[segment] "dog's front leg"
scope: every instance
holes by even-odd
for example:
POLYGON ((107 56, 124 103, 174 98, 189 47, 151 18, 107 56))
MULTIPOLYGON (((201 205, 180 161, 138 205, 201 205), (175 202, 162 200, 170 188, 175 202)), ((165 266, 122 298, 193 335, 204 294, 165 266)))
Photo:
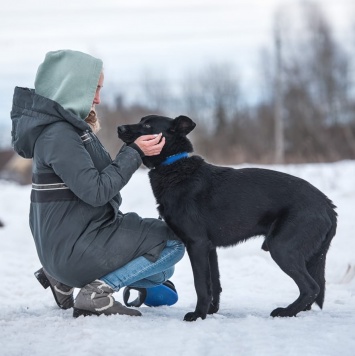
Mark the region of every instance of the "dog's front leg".
POLYGON ((209 255, 211 247, 208 242, 204 241, 200 242, 195 242, 187 245, 187 249, 191 264, 193 272, 194 279, 194 283, 197 295, 197 303, 195 311, 187 313, 184 318, 185 321, 194 321, 200 317, 203 319, 205 319, 210 306, 212 300, 211 289, 211 277, 209 261, 209 255))
POLYGON ((220 277, 218 263, 218 259, 217 255, 216 248, 212 248, 209 254, 209 259, 211 275, 212 287, 212 301, 209 307, 208 314, 212 314, 217 312, 219 309, 220 298, 220 294, 222 290, 220 282, 220 277))

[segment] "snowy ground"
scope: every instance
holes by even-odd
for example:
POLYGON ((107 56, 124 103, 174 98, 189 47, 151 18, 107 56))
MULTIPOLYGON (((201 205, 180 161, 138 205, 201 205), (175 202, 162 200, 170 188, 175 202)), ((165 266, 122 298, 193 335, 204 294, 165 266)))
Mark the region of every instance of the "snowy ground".
MULTIPOLYGON (((355 162, 346 161, 331 164, 277 166, 269 167, 299 176, 308 180, 327 194, 338 207, 339 220, 338 231, 328 254, 327 265, 327 290, 323 312, 316 307, 312 311, 301 313, 296 318, 274 319, 268 315, 275 307, 287 305, 298 297, 298 291, 292 280, 283 273, 272 260, 269 254, 260 249, 262 239, 258 238, 230 249, 219 250, 220 271, 223 290, 220 310, 218 314, 190 323, 181 321, 185 313, 194 309, 196 299, 189 260, 186 255, 178 265, 172 279, 179 293, 179 302, 172 307, 142 308, 143 317, 138 318, 121 316, 73 318, 71 311, 63 311, 57 308, 49 290, 44 290, 34 277, 33 272, 40 267, 28 225, 28 217, 30 186, 23 187, 0 181, 0 218, 5 224, 5 228, 0 229, 0 273, 1 277, 0 310, 0 356, 22 355, 106 355, 258 355, 284 356, 289 355, 316 356, 339 355, 346 356, 355 355, 355 278, 343 281, 348 265, 355 266, 355 218, 354 214, 355 196, 355 162)), ((142 169, 136 173, 123 192, 123 211, 135 211, 146 217, 157 217, 155 205, 147 177, 147 171, 142 169)), ((120 292, 115 295, 118 300, 123 301, 120 292)))

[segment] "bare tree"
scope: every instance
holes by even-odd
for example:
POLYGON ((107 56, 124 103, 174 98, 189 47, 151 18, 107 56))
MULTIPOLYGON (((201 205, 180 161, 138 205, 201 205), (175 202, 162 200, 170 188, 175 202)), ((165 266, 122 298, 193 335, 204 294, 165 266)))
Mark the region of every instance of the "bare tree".
POLYGON ((343 137, 349 148, 352 144, 346 124, 352 116, 349 104, 351 88, 348 56, 342 47, 334 38, 329 24, 318 5, 311 2, 302 3, 299 11, 303 16, 299 16, 296 30, 292 20, 292 16, 288 16, 287 22, 288 28, 283 35, 282 50, 283 69, 281 72, 284 76, 283 84, 284 120, 287 139, 285 147, 288 151, 288 156, 294 159, 333 160, 338 157, 337 141, 330 131, 335 130, 339 132, 337 127, 341 126, 344 128, 343 137))
POLYGON ((165 78, 160 74, 159 76, 147 70, 143 75, 142 80, 142 92, 143 98, 142 102, 144 102, 146 106, 153 110, 160 111, 168 111, 171 106, 172 108, 173 100, 173 95, 171 91, 171 85, 166 77, 165 78))
POLYGON ((187 113, 192 115, 198 122, 198 127, 195 133, 197 147, 201 153, 215 160, 228 159, 236 154, 235 151, 237 137, 234 135, 236 126, 234 123, 238 119, 242 104, 239 80, 232 65, 230 64, 211 64, 194 74, 189 73, 186 77, 183 84, 183 101, 187 113))
POLYGON ((112 133, 120 123, 137 122, 140 117, 153 113, 164 114, 174 118, 174 112, 190 116, 198 124, 191 136, 197 152, 214 162, 231 164, 245 162, 273 163, 292 162, 331 161, 347 158, 355 159, 355 102, 354 79, 349 55, 335 38, 327 20, 317 5, 309 2, 302 4, 298 9, 299 15, 297 19, 295 8, 284 7, 275 15, 275 27, 272 37, 274 45, 272 49, 263 53, 262 64, 265 94, 260 101, 251 106, 244 103, 241 82, 232 63, 213 64, 187 74, 178 90, 170 85, 167 78, 147 72, 142 82, 142 94, 137 105, 127 105, 122 96, 118 96, 114 107, 105 107, 101 115, 106 122, 100 135, 106 138, 110 152, 116 152, 119 142, 112 133))

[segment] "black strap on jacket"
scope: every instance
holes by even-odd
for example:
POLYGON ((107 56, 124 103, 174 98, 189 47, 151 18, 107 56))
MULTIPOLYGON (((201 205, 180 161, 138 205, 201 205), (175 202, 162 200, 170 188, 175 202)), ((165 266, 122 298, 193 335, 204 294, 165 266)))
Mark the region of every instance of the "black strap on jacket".
MULTIPOLYGON (((32 181, 31 202, 39 202, 64 201, 79 200, 78 198, 55 173, 38 173, 32 175, 32 181)), ((89 131, 87 130, 80 135, 81 139, 85 146, 87 143, 93 141, 89 131)))
POLYGON ((33 174, 32 181, 31 202, 45 202, 58 201, 79 200, 75 195, 55 173, 42 173, 40 174, 33 174))

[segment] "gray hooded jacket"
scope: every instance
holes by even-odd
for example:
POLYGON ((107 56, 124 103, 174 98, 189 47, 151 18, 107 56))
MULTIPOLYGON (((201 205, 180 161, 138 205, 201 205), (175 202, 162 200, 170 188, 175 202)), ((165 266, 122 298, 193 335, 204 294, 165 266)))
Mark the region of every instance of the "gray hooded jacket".
MULTIPOLYGON (((152 261, 157 259, 165 245, 165 240, 177 238, 163 221, 155 219, 143 219, 134 213, 122 214, 119 209, 121 202, 120 191, 128 181, 141 164, 140 154, 133 148, 124 145, 113 161, 87 123, 82 119, 83 115, 75 115, 76 109, 65 108, 63 104, 41 95, 30 89, 15 87, 12 111, 12 139, 14 148, 22 157, 33 158, 33 183, 31 195, 30 226, 41 263, 50 274, 61 282, 74 287, 81 287, 122 266, 133 259, 142 255, 152 261)), ((74 56, 79 56, 81 65, 75 68, 75 73, 85 77, 85 71, 92 61, 88 63, 84 54, 77 52, 74 56)), ((90 98, 81 104, 81 113, 91 109, 83 107, 92 101, 95 91, 87 91, 90 98)), ((96 89, 101 69, 94 74, 93 80, 96 89)), ((70 83, 74 88, 67 87, 75 96, 75 83, 70 83)), ((82 80, 77 85, 85 85, 82 80)))

